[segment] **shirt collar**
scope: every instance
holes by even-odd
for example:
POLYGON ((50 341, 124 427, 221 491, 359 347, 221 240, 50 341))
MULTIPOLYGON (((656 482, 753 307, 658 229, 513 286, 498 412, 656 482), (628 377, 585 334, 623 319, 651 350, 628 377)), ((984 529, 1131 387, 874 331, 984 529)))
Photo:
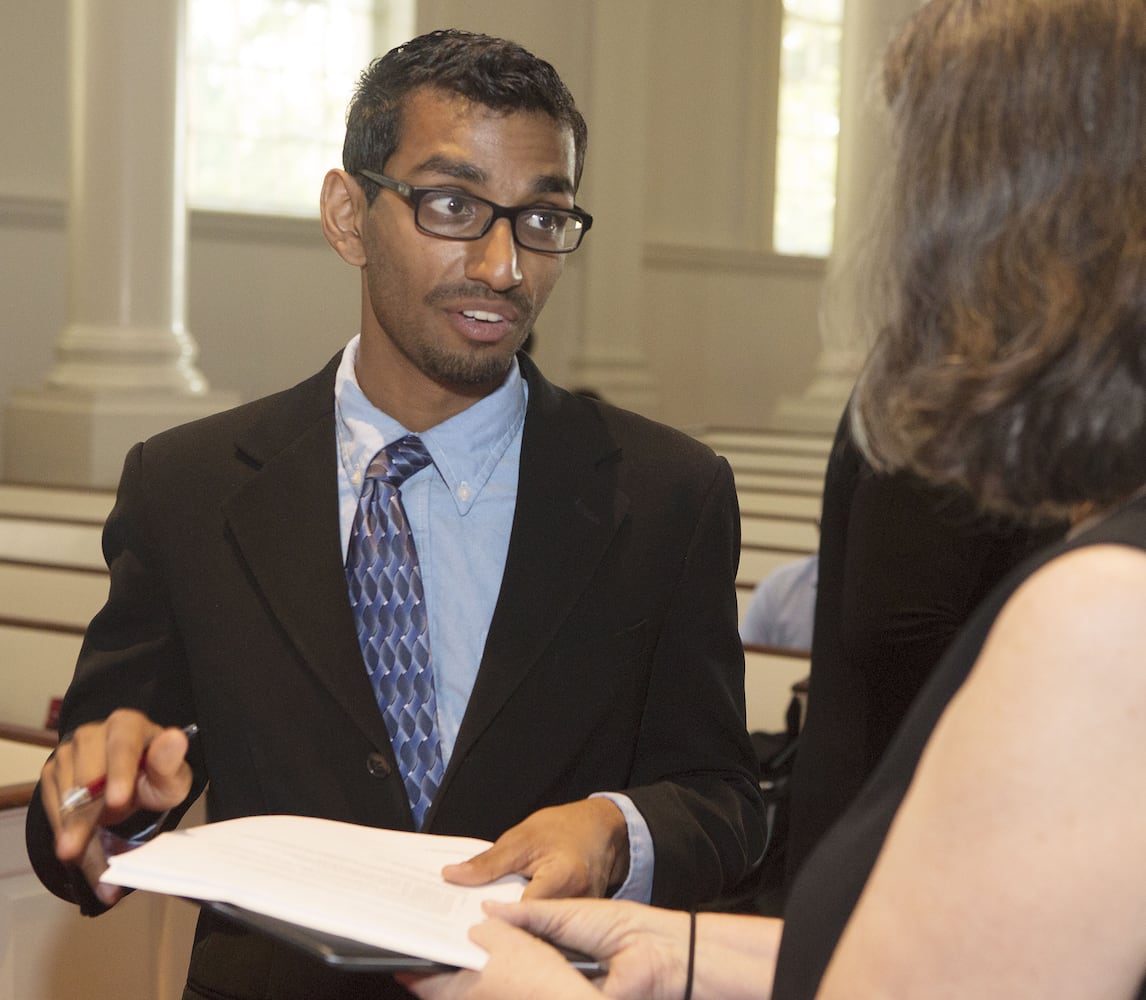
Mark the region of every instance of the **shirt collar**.
MULTIPOLYGON (((526 412, 527 387, 515 358, 505 379, 496 390, 453 417, 419 434, 430 454, 438 474, 453 498, 460 516, 467 513, 488 481, 493 471, 522 426, 526 412)), ((380 449, 410 432, 397 421, 373 405, 360 388, 355 373, 359 337, 355 335, 344 351, 335 380, 336 423, 339 459, 348 480, 360 492, 366 468, 380 449)))

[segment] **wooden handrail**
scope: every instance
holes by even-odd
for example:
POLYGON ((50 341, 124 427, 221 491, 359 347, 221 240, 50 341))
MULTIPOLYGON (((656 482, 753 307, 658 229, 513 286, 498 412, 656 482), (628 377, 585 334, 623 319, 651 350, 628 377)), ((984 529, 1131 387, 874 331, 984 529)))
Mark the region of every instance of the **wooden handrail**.
POLYGON ((0 739, 4 739, 39 746, 54 747, 58 740, 58 734, 53 730, 47 728, 23 726, 6 723, 0 723, 0 739))
POLYGON ((29 805, 36 785, 33 781, 29 783, 4 786, 0 786, 0 810, 23 808, 29 805))
MULTIPOLYGON (((58 738, 56 732, 49 729, 0 723, 0 739, 8 740, 37 746, 54 747, 58 738)), ((36 782, 23 782, 0 787, 0 810, 26 807, 29 803, 36 786, 36 782)))
POLYGON ((758 653, 805 660, 810 658, 810 650, 803 650, 786 647, 745 643, 743 646, 745 653, 758 653))

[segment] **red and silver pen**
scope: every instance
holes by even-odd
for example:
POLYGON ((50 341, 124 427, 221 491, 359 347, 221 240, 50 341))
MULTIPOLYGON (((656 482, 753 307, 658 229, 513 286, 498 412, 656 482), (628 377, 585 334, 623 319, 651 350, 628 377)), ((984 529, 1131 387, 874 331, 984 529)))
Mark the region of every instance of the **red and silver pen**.
MULTIPOLYGON (((107 777, 103 775, 84 785, 71 788, 63 795, 60 805, 60 816, 66 816, 92 802, 105 792, 107 777)), ((189 740, 198 734, 198 724, 192 723, 180 729, 189 740)), ((146 749, 140 764, 146 756, 146 749)))

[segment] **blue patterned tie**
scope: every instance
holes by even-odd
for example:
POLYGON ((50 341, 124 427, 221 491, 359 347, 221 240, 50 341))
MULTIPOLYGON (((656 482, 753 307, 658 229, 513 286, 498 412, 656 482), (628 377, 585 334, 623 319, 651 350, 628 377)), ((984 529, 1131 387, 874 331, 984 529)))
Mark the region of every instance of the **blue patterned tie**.
POLYGON ((350 536, 346 568, 350 596, 364 658, 376 697, 385 720, 418 830, 440 782, 443 766, 436 725, 436 703, 431 665, 429 635, 422 580, 414 541, 402 504, 398 488, 408 477, 432 462, 421 439, 409 434, 385 447, 371 461, 350 536))

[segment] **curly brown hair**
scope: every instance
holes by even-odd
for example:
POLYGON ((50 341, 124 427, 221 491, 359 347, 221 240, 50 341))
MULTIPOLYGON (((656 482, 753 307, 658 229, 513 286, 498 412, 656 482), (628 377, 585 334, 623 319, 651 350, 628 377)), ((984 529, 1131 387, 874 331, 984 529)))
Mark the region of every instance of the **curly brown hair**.
POLYGON ((1141 0, 933 0, 911 19, 886 54, 883 81, 895 136, 877 287, 875 340, 853 397, 852 418, 858 441, 878 469, 908 468, 935 482, 959 484, 987 508, 1036 519, 1061 516, 1080 503, 1110 505, 1146 485, 1146 3, 1141 0))

